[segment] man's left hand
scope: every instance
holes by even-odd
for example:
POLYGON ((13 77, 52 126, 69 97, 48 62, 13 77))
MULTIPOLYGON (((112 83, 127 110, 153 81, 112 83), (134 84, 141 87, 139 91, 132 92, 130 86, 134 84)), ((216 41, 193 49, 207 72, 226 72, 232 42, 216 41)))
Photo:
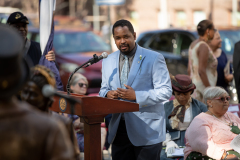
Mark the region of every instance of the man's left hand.
POLYGON ((55 61, 55 55, 53 51, 49 51, 47 55, 45 56, 48 61, 55 61))
POLYGON ((127 89, 120 88, 116 88, 118 89, 116 90, 118 94, 119 97, 123 99, 130 100, 136 100, 136 97, 135 92, 133 88, 129 86, 124 84, 124 85, 127 89))

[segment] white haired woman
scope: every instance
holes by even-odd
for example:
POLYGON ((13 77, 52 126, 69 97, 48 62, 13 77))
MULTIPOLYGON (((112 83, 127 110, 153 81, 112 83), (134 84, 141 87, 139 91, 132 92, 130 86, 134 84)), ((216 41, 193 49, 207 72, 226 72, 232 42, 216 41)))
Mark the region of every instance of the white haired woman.
POLYGON ((233 150, 230 146, 231 141, 239 134, 240 134, 240 130, 238 126, 240 126, 240 119, 235 115, 231 113, 227 112, 229 106, 229 102, 230 98, 227 92, 223 88, 219 87, 209 87, 204 90, 203 98, 208 108, 208 112, 202 113, 195 117, 187 130, 185 135, 186 141, 186 147, 184 151, 184 159, 188 160, 197 159, 211 159, 209 160, 216 159, 218 160, 223 159, 240 159, 240 154, 233 150))
MULTIPOLYGON (((75 73, 72 78, 70 82, 70 89, 71 93, 77 94, 84 95, 87 93, 88 83, 87 78, 81 74, 79 73, 75 73)), ((73 124, 74 124, 74 128, 76 129, 77 133, 77 138, 80 151, 83 152, 84 150, 84 123, 82 123, 80 122, 80 118, 78 116, 74 115, 74 118, 75 120, 73 124)), ((106 129, 102 127, 101 128, 101 137, 102 135, 101 141, 101 143, 102 149, 105 142, 106 134, 106 129)))
MULTIPOLYGON (((70 86, 70 92, 73 93, 83 95, 85 95, 87 91, 88 83, 87 78, 81 74, 79 73, 75 73, 72 78, 69 84, 70 86)), ((77 115, 73 115, 74 120, 73 124, 75 129, 77 133, 77 139, 80 151, 83 152, 84 152, 84 123, 82 123, 81 124, 80 119, 77 115)))
POLYGON ((74 93, 82 95, 85 95, 87 91, 88 86, 88 82, 86 77, 79 73, 75 73, 72 78, 70 82, 70 90, 73 94, 74 93))

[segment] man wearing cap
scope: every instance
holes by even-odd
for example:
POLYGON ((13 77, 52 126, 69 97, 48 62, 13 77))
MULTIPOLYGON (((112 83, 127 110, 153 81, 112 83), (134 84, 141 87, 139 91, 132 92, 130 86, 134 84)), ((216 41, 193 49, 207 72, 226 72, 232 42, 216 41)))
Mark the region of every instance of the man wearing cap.
MULTIPOLYGON (((9 17, 7 21, 7 25, 8 23, 11 27, 12 26, 18 30, 24 39, 25 40, 25 44, 23 52, 24 54, 24 58, 29 61, 32 62, 32 66, 33 64, 34 66, 38 64, 40 59, 42 55, 40 47, 40 44, 38 43, 27 39, 28 29, 27 24, 29 24, 28 20, 29 19, 20 12, 13 12, 9 17)), ((46 59, 50 61, 55 61, 55 55, 53 51, 49 51, 47 55, 46 54, 46 59)))
POLYGON ((24 41, 14 28, 4 24, 0 24, 0 95, 0 160, 18 160, 22 159, 27 160, 70 160, 74 159, 73 150, 70 139, 67 134, 67 132, 62 123, 55 120, 47 115, 40 113, 27 103, 18 101, 14 96, 25 84, 29 76, 29 67, 22 55, 22 51, 24 46, 24 41))

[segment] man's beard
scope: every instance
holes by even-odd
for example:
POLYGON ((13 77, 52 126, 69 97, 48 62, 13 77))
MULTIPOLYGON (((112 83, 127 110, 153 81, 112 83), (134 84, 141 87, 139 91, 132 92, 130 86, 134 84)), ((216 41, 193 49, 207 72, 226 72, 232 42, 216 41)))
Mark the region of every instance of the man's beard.
POLYGON ((125 54, 129 53, 130 51, 130 46, 127 44, 123 45, 119 45, 121 46, 119 47, 121 52, 125 54), (123 51, 125 50, 121 50, 121 48, 122 46, 127 47, 127 50, 123 51))

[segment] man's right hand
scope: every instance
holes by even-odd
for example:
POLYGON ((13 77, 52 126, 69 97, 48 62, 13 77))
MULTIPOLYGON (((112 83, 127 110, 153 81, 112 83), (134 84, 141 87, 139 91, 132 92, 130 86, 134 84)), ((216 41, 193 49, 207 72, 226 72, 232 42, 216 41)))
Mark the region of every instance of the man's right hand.
POLYGON ((107 93, 107 98, 113 99, 117 99, 118 98, 118 94, 116 90, 112 90, 107 93))

